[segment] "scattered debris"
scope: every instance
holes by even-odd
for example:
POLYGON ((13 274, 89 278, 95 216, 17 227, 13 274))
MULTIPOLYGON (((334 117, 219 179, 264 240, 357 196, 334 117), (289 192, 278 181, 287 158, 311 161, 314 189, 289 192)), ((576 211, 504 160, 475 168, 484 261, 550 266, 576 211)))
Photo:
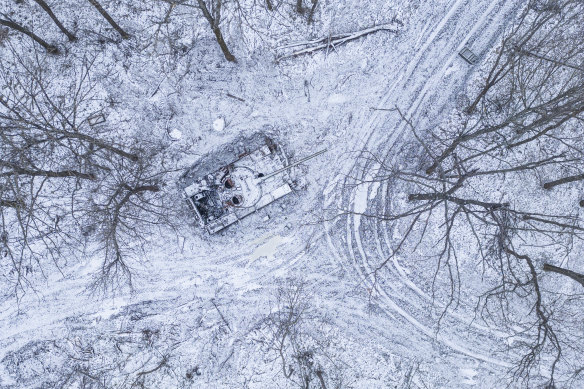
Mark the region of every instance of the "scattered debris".
POLYGON ((235 99, 242 102, 244 102, 246 101, 242 98, 236 96, 229 93, 226 94, 226 95, 231 98, 235 99))
POLYGON ((460 56, 468 63, 472 65, 476 63, 478 59, 478 56, 474 53, 467 47, 464 47, 459 53, 460 56))
POLYGON ((94 126, 98 124, 104 123, 106 120, 106 119, 103 113, 99 112, 88 117, 87 120, 90 126, 94 126))

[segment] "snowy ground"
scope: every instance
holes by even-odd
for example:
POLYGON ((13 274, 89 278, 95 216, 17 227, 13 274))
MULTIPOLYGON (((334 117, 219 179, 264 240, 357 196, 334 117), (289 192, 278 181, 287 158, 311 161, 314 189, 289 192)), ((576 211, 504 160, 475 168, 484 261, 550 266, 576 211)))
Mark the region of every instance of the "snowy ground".
MULTIPOLYGON (((442 388, 469 387, 486 388, 501 387, 510 356, 500 353, 506 335, 471 322, 462 310, 446 317, 439 332, 425 287, 409 276, 411 264, 394 261, 383 275, 383 281, 374 287, 369 272, 386 254, 392 235, 383 222, 366 220, 354 214, 325 221, 325 209, 348 209, 358 212, 383 209, 385 189, 379 184, 351 186, 355 179, 366 177, 376 166, 357 163, 364 149, 391 161, 402 142, 412 135, 396 113, 372 108, 400 108, 420 130, 444 119, 463 94, 473 69, 456 54, 467 44, 481 56, 489 52, 522 3, 518 1, 490 0, 434 0, 389 6, 405 25, 398 34, 381 32, 330 51, 274 63, 268 56, 242 58, 238 65, 227 65, 178 79, 162 78, 154 96, 151 89, 142 93, 153 97, 139 104, 175 112, 167 125, 182 132, 181 142, 191 142, 199 156, 241 135, 267 128, 284 145, 293 161, 325 147, 329 152, 306 163, 296 174, 304 176, 304 185, 298 191, 217 235, 207 236, 196 230, 179 236, 166 232, 158 236, 149 255, 133 265, 139 274, 134 292, 100 299, 88 294, 85 289, 95 262, 82 262, 68 269, 64 276, 55 274, 18 303, 8 299, 0 304, 0 360, 32 341, 69 339, 76 336, 89 338, 127 328, 132 307, 140 306, 153 315, 136 320, 136 326, 172 327, 192 344, 177 351, 186 364, 200 365, 202 373, 194 388, 266 388, 289 387, 277 363, 267 361, 251 340, 255 322, 270 311, 273 292, 286 278, 304 278, 316 309, 331 324, 328 333, 340 360, 347 364, 346 387, 361 388, 413 387, 442 388), (231 324, 216 342, 210 334, 224 326, 224 319, 231 324), (217 132, 212 123, 224 117, 226 127, 217 132), (198 331, 200 339, 189 338, 188 331, 198 331), (213 360, 228 360, 227 367, 213 360), (227 92, 244 100, 232 99, 227 92)), ((23 387, 4 366, 0 373, 0 388, 23 387)), ((128 71, 124 85, 139 84, 140 67, 128 71)), ((379 14, 370 22, 384 22, 379 14)), ((335 6, 326 2, 325 10, 335 6)))

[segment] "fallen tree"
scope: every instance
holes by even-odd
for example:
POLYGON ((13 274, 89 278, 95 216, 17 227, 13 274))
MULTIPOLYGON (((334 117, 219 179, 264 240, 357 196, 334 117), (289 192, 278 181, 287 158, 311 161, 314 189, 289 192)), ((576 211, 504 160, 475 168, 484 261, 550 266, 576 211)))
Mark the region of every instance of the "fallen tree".
POLYGON ((276 59, 277 62, 287 58, 295 57, 300 55, 312 53, 324 49, 336 49, 336 47, 346 43, 379 31, 387 31, 397 33, 403 24, 400 20, 395 20, 390 23, 372 27, 362 30, 350 33, 345 33, 334 36, 330 35, 327 37, 314 40, 294 43, 279 47, 277 50, 285 50, 305 46, 304 48, 290 53, 280 55, 276 59))

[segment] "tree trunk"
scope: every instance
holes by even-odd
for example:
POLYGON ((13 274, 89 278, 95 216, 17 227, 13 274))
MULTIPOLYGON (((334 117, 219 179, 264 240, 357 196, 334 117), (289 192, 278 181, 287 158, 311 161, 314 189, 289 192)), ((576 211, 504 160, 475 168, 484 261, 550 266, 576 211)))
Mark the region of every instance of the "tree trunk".
POLYGON ((543 184, 544 189, 550 189, 556 186, 568 183, 577 181, 584 180, 584 174, 580 174, 578 175, 570 176, 566 177, 553 181, 547 182, 543 184))
POLYGON ((316 373, 316 374, 319 379, 321 386, 322 389, 327 389, 326 386, 323 376, 323 372, 321 370, 317 370, 316 373))
POLYGON ((236 59, 231 53, 228 48, 220 30, 218 27, 213 27, 213 31, 216 37, 218 43, 224 55, 227 60, 233 62, 237 62, 236 59))
POLYGON ((464 199, 452 196, 448 194, 448 192, 443 193, 441 192, 437 192, 433 193, 408 194, 408 201, 448 201, 456 204, 462 206, 471 205, 475 205, 489 210, 493 210, 503 208, 507 208, 509 205, 509 203, 496 203, 484 202, 479 200, 469 199, 464 199))
POLYGON ((269 11, 273 11, 273 6, 271 2, 271 0, 266 0, 266 6, 269 11))
POLYGON ((0 19, 0 24, 8 27, 20 32, 30 37, 36 42, 45 48, 46 51, 51 54, 59 54, 59 51, 57 47, 48 43, 38 36, 26 28, 16 23, 9 20, 0 19))
POLYGON ((88 0, 108 22, 122 37, 123 39, 127 39, 131 36, 123 30, 113 19, 105 10, 97 0, 88 0))
POLYGON ((78 178, 82 179, 93 180, 96 178, 94 174, 90 173, 86 173, 80 172, 76 170, 61 170, 57 171, 47 170, 35 170, 21 167, 13 163, 0 160, 0 167, 3 167, 11 169, 10 171, 5 171, 0 173, 0 177, 6 177, 18 175, 24 175, 34 177, 63 178, 78 178))
POLYGON ((0 207, 17 208, 24 208, 25 204, 24 201, 20 200, 12 200, 0 199, 0 207))
POLYGON ((543 270, 545 271, 557 273, 568 277, 571 278, 579 283, 583 286, 584 286, 584 275, 579 273, 573 272, 573 271, 554 266, 546 263, 545 265, 544 263, 543 270))
POLYGON ((297 0, 296 5, 296 9, 298 13, 302 14, 304 13, 303 2, 302 0, 297 0))
POLYGON ((44 0, 33 0, 42 7, 47 13, 55 23, 62 32, 68 37, 69 41, 75 41, 77 40, 76 36, 66 29, 56 16, 52 11, 48 5, 44 0))
POLYGON ((312 7, 311 7, 308 19, 308 22, 309 24, 313 22, 314 19, 313 19, 315 11, 316 8, 318 4, 318 0, 312 0, 312 7))
POLYGON ((218 15, 214 18, 210 13, 204 1, 205 0, 197 0, 200 7, 205 17, 209 23, 219 45, 226 59, 231 62, 237 62, 235 57, 231 54, 223 37, 221 31, 219 27, 219 19, 220 15, 218 15))
POLYGON ((136 163, 139 159, 139 156, 136 154, 128 152, 107 142, 83 133, 61 130, 56 130, 55 133, 62 135, 68 138, 77 139, 85 141, 112 152, 136 163))

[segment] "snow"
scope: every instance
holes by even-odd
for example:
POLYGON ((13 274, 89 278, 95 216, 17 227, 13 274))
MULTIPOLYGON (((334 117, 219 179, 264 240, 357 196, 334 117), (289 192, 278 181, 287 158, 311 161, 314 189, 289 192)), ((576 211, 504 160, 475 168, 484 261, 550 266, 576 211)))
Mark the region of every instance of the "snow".
POLYGON ((177 129, 174 129, 170 131, 169 134, 170 137, 175 140, 180 140, 182 137, 182 133, 181 131, 177 129))
POLYGON ((471 386, 475 386, 478 382, 474 380, 474 377, 479 373, 475 370, 470 368, 463 368, 461 369, 460 370, 460 374, 463 379, 462 379, 461 383, 465 385, 471 386))
POLYGON ((254 243, 259 244, 254 250, 249 259, 248 266, 255 261, 260 258, 266 258, 267 261, 273 260, 278 252, 278 248, 292 239, 290 238, 286 238, 279 235, 275 235, 271 237, 263 237, 254 243))
MULTIPOLYGON (((372 277, 377 265, 385 259, 399 237, 383 221, 373 222, 357 214, 385 208, 388 183, 372 182, 380 165, 362 159, 365 149, 391 161, 399 143, 411 138, 411 131, 394 112, 369 108, 389 109, 398 106, 419 128, 440 120, 453 106, 453 97, 464 88, 472 68, 459 61, 458 50, 471 42, 481 52, 487 52, 522 2, 498 0, 439 0, 431 1, 389 1, 321 2, 318 19, 312 27, 288 9, 269 14, 244 0, 242 10, 225 11, 225 30, 239 63, 225 63, 204 20, 188 7, 173 15, 165 33, 191 48, 184 56, 174 53, 164 39, 148 45, 144 53, 129 51, 132 45, 141 45, 139 38, 125 43, 102 45, 97 69, 104 79, 103 93, 119 103, 107 120, 122 126, 130 122, 137 134, 147 130, 152 138, 169 136, 183 155, 177 165, 182 169, 196 163, 201 155, 217 151, 240 136, 264 130, 282 144, 292 161, 326 147, 329 152, 298 167, 299 189, 212 237, 188 226, 192 217, 185 205, 183 231, 157 230, 134 264, 138 274, 135 289, 112 296, 93 296, 86 288, 100 262, 89 253, 61 276, 55 270, 16 306, 10 298, 0 302, 0 361, 12 353, 24 355, 28 342, 79 337, 85 342, 93 342, 105 361, 117 361, 112 345, 122 342, 117 334, 126 331, 140 345, 143 329, 159 329, 161 336, 136 351, 132 369, 153 358, 144 370, 153 368, 160 352, 169 352, 181 376, 190 365, 199 363, 203 375, 190 386, 204 388, 293 388, 278 364, 255 343, 257 326, 274 308, 274 291, 287 279, 305 279, 315 314, 325 322, 313 326, 327 333, 328 357, 346 368, 345 387, 364 388, 401 387, 410 368, 420 365, 411 387, 445 388, 458 386, 495 387, 505 381, 511 357, 496 351, 504 334, 475 323, 465 312, 450 315, 438 334, 426 284, 416 278, 418 263, 404 263, 396 256, 377 281, 372 277), (319 38, 328 34, 356 30, 387 22, 395 14, 405 25, 398 35, 377 33, 325 52, 274 63, 273 49, 286 43, 319 38), (347 209, 356 214, 344 217, 330 216, 347 209), (249 8, 251 20, 237 16, 249 8), (116 76, 105 77, 113 67, 116 76)), ((108 8, 138 36, 157 27, 149 21, 162 19, 169 3, 158 2, 146 13, 130 2, 107 2, 108 8)), ((63 15, 70 11, 80 25, 93 26, 93 10, 59 1, 55 6, 63 15)), ((0 365, 0 388, 40 387, 41 377, 18 383, 4 361, 0 365)), ((33 12, 36 27, 56 41, 63 41, 57 30, 46 33, 39 22, 50 22, 38 10, 33 12)), ((114 36, 102 20, 95 28, 101 35, 114 36)), ((160 381, 152 387, 179 387, 177 382, 160 381)), ((72 46, 73 55, 83 55, 82 49, 72 46)))
POLYGON ((221 117, 219 117, 213 121, 213 129, 218 132, 222 132, 225 128, 225 119, 221 117))
POLYGON ((342 94, 333 94, 329 96, 327 100, 329 104, 343 104, 349 101, 349 97, 342 94))

